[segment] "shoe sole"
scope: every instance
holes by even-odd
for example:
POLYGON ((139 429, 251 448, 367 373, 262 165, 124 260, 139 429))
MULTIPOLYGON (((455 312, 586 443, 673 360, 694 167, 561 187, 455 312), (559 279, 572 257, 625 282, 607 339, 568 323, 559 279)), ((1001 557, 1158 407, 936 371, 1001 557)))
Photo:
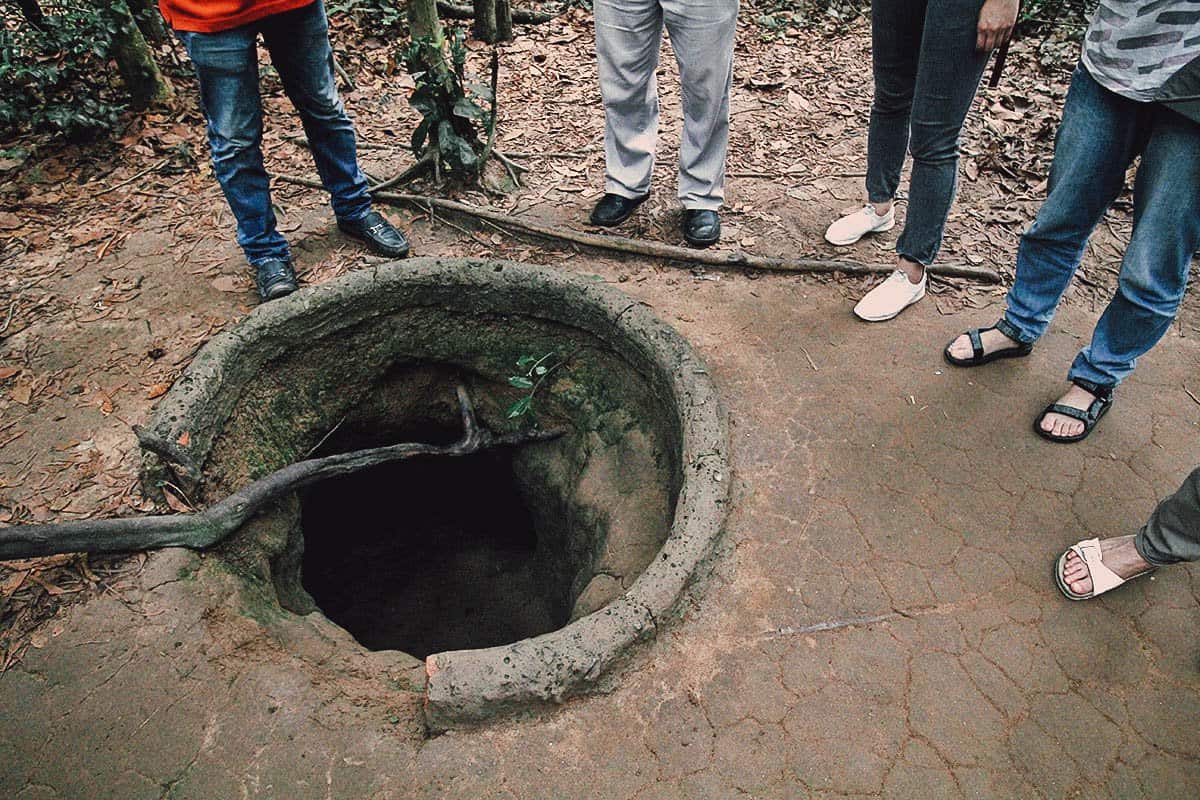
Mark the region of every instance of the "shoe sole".
POLYGON ((877 317, 870 317, 860 314, 857 310, 853 310, 854 315, 864 322, 879 322, 888 321, 895 318, 909 307, 915 304, 925 297, 927 291, 923 288, 920 293, 901 308, 895 312, 889 315, 877 317))
POLYGON ((701 249, 709 247, 719 242, 721 237, 719 236, 709 239, 697 239, 691 238, 685 235, 684 238, 687 243, 693 247, 701 249))
POLYGON ((977 358, 959 359, 952 355, 949 350, 950 344, 943 351, 943 357, 947 364, 960 368, 971 368, 985 365, 997 360, 1005 359, 1022 358, 1029 356, 1032 351, 1032 347, 1027 349, 1020 347, 1011 347, 985 354, 977 358))
POLYGON ((261 301, 266 302, 284 297, 293 293, 299 289, 296 284, 275 286, 264 296, 260 294, 261 301))
POLYGON ((825 238, 827 242, 836 246, 847 246, 858 242, 865 236, 874 233, 879 233, 889 231, 894 228, 896 223, 894 217, 892 220, 881 227, 871 229, 862 233, 855 237, 844 240, 836 240, 832 239, 826 234, 825 238))

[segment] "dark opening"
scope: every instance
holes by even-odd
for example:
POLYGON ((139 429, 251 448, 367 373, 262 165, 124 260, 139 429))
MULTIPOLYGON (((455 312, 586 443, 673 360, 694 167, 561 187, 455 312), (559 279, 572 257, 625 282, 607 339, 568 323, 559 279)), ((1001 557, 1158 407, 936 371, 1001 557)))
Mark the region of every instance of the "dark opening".
MULTIPOLYGON (((434 652, 501 645, 554 630, 567 623, 571 609, 562 603, 567 594, 553 579, 530 517, 515 488, 511 455, 499 450, 459 458, 445 457, 413 459, 318 484, 300 496, 305 547, 302 565, 302 584, 327 617, 344 628, 369 650, 398 649, 420 658, 434 652)), ((433 441, 447 437, 426 435, 407 439, 433 441)))

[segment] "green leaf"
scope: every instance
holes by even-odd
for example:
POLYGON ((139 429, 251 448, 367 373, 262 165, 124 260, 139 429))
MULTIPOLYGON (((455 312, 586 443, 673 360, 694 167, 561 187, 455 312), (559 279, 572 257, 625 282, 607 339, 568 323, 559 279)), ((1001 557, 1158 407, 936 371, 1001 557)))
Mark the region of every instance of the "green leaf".
POLYGON ((526 396, 514 403, 509 409, 507 416, 510 419, 517 418, 529 412, 532 400, 532 396, 526 396))
POLYGON ((545 375, 549 369, 547 367, 538 365, 540 366, 535 367, 534 372, 536 375, 541 376, 545 375))
POLYGON ((538 360, 537 358, 531 355, 523 355, 517 360, 516 365, 521 368, 526 368, 535 364, 538 360))
POLYGON ((534 385, 533 381, 524 376, 510 376, 508 380, 509 384, 514 387, 524 389, 532 389, 534 385))

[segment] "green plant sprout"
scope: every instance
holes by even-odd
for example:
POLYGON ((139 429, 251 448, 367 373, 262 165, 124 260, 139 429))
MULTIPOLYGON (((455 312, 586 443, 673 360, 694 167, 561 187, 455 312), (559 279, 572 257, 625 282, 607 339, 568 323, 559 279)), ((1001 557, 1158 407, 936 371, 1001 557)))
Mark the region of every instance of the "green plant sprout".
POLYGON ((565 364, 567 359, 561 359, 547 367, 547 362, 553 361, 557 355, 554 350, 540 357, 532 355, 524 355, 517 359, 516 366, 522 373, 509 376, 508 381, 512 387, 525 390, 526 394, 511 405, 507 414, 508 419, 514 419, 531 413, 534 397, 548 377, 565 364))

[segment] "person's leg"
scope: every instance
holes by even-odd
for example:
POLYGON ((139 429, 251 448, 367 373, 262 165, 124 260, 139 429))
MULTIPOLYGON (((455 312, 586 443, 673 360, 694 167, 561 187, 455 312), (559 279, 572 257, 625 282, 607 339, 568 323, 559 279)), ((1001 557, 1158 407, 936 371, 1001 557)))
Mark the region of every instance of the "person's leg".
MULTIPOLYGON (((1018 250, 1015 281, 1006 298, 1006 313, 994 328, 980 334, 984 354, 1035 342, 1045 331, 1081 259, 1090 234, 1123 187, 1126 170, 1141 146, 1138 130, 1138 105, 1100 87, 1081 64, 1074 72, 1057 135, 1047 197, 1031 227, 1022 235, 1018 250)), ((971 358, 974 349, 965 333, 952 342, 947 351, 958 359, 971 358)))
POLYGON ((1059 302, 1080 262, 1090 234, 1123 187, 1126 170, 1141 148, 1138 105, 1101 87, 1080 64, 1074 72, 1058 133, 1050 172, 1048 195, 1031 227, 1022 235, 1018 251, 1015 281, 1006 298, 1006 312, 998 327, 1007 337, 1020 342, 1033 342, 1045 332, 1059 302))
MULTIPOLYGON (((1134 188, 1134 229, 1122 262, 1116 294, 1096 325, 1091 341, 1076 357, 1067 376, 1072 385, 1058 402, 1084 411, 1099 397, 1108 395, 1133 369, 1138 358, 1156 344, 1172 323, 1186 287, 1192 256, 1200 246, 1200 127, 1173 112, 1145 104, 1139 109, 1141 137, 1145 142, 1134 188)), ((1041 428, 1057 438, 1079 435, 1085 427, 1082 421, 1062 414, 1047 414, 1039 424, 1041 428)))
POLYGON ((1185 291, 1192 257, 1200 248, 1200 125, 1164 108, 1151 110, 1148 137, 1134 183, 1134 228, 1123 258, 1116 294, 1098 321, 1090 343, 1080 351, 1071 368, 1069 379, 1078 379, 1113 388, 1133 370, 1137 358, 1153 347, 1171 326, 1185 291))
MULTIPOLYGON (((1145 525, 1134 535, 1101 540, 1102 563, 1123 578, 1130 578, 1153 567, 1200 560, 1200 468, 1196 468, 1185 480, 1176 492, 1159 503, 1145 525)), ((1092 581, 1084 561, 1072 552, 1068 554, 1064 564, 1063 577, 1072 591, 1078 595, 1088 596, 1092 590, 1092 581)))
POLYGON ((248 26, 218 33, 178 33, 193 63, 198 81, 201 106, 206 118, 213 170, 237 222, 237 240, 251 265, 291 259, 287 242, 277 230, 271 203, 268 178, 263 166, 261 147, 262 120, 255 30, 248 26))
POLYGON ((941 244, 945 223, 956 192, 959 143, 962 126, 972 103, 990 53, 976 49, 978 22, 981 0, 930 0, 927 7, 910 118, 910 151, 913 159, 905 227, 897 243, 897 255, 911 263, 928 266, 935 258, 941 244))
POLYGON ((642 197, 650 191, 658 129, 659 106, 655 71, 657 66, 662 32, 662 10, 658 0, 596 0, 593 6, 600 89, 605 109, 606 192, 630 199, 642 197))
POLYGON ((1149 564, 1161 565, 1200 560, 1200 468, 1196 468, 1186 479, 1176 492, 1159 503, 1144 527, 1135 535, 1135 543, 1138 554, 1149 564))
POLYGON ((892 2, 876 2, 871 4, 872 46, 872 65, 874 80, 874 97, 871 109, 868 136, 866 187, 868 200, 881 215, 889 210, 898 187, 909 138, 909 124, 928 0, 896 0, 892 2))
POLYGON ((332 51, 323 3, 319 1, 309 6, 266 18, 260 23, 265 42, 286 93, 299 113, 319 175, 330 195, 333 211, 339 220, 350 221, 362 219, 371 211, 371 203, 367 181, 358 165, 354 128, 337 93, 332 51))
POLYGON ((729 108, 738 0, 662 0, 664 20, 679 67, 684 121, 680 149, 678 191, 679 200, 685 209, 718 210, 724 199, 725 163, 729 132, 729 108))

